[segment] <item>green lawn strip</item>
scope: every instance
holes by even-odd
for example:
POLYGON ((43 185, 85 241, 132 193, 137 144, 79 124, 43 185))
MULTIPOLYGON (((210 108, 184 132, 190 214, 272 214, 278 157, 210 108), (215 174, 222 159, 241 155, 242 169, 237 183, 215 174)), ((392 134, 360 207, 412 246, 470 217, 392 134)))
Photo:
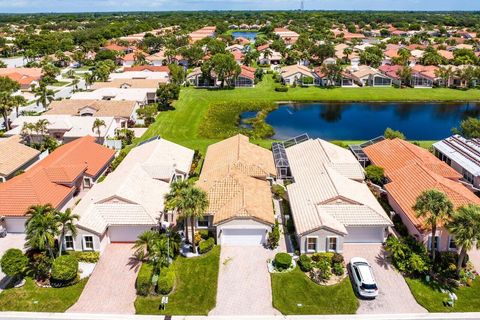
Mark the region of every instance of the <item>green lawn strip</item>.
POLYGON ((176 282, 174 291, 169 297, 169 301, 166 310, 159 310, 159 306, 161 302, 161 296, 137 297, 135 304, 137 314, 158 314, 181 315, 207 315, 209 311, 215 307, 217 286, 219 267, 220 247, 218 245, 210 252, 203 256, 195 258, 188 258, 179 257, 172 265, 176 273, 176 282))
POLYGON ((72 286, 61 288, 42 288, 37 286, 31 278, 27 278, 24 287, 7 289, 0 293, 0 311, 12 311, 35 312, 64 312, 77 301, 88 279, 84 279, 72 286))
POLYGON ((348 277, 338 284, 331 286, 321 286, 316 284, 312 281, 298 268, 288 273, 278 273, 272 274, 272 284, 273 306, 285 315, 304 314, 354 314, 358 308, 359 303, 354 293, 348 277))
POLYGON ((52 84, 52 86, 58 87, 62 87, 67 85, 71 83, 67 81, 58 81, 52 84))
POLYGON ((404 278, 409 286, 411 291, 417 302, 430 312, 480 312, 480 277, 477 277, 473 282, 471 287, 461 287, 453 291, 457 295, 458 299, 455 303, 454 307, 447 307, 443 305, 443 300, 448 297, 448 293, 442 293, 439 289, 435 288, 419 279, 404 278))

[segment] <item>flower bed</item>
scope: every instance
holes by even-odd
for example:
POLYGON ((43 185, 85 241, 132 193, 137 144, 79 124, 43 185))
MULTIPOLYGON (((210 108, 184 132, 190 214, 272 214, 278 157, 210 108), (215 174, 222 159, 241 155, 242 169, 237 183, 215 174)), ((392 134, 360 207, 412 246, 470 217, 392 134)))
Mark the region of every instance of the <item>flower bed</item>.
POLYGON ((337 253, 316 253, 310 256, 304 254, 299 257, 298 262, 300 268, 311 280, 320 285, 324 285, 328 286, 337 284, 344 280, 347 275, 343 256, 337 253))

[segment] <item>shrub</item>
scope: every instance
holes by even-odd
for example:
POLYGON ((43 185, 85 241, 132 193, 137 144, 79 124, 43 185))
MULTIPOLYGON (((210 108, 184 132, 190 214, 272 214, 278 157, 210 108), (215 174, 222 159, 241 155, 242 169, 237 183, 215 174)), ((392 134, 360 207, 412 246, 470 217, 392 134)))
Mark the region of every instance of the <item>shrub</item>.
POLYGON ((203 240, 207 240, 208 239, 210 235, 209 236, 209 231, 207 230, 199 230, 198 232, 201 237, 203 240))
POLYGON ((273 227, 271 232, 269 232, 268 237, 268 246, 270 249, 274 249, 278 247, 280 238, 280 231, 278 221, 276 221, 274 227, 273 227))
POLYGON ((278 198, 283 198, 285 195, 286 191, 284 187, 280 185, 276 184, 274 184, 271 188, 271 192, 278 198))
POLYGON ((135 287, 136 285, 136 290, 138 295, 146 296, 150 293, 152 284, 153 267, 151 264, 147 263, 142 263, 141 267, 137 276, 136 282, 135 287))
POLYGON ((32 269, 35 279, 40 280, 44 280, 49 277, 50 271, 52 264, 52 259, 44 252, 29 251, 27 254, 29 258, 30 262, 30 268, 32 269))
POLYGON ((214 246, 215 245, 215 241, 214 238, 207 238, 209 239, 200 241, 199 246, 199 252, 202 254, 209 252, 214 246))
POLYGON ((288 87, 284 86, 276 86, 275 89, 276 92, 286 92, 288 91, 288 87))
POLYGON ((164 268, 162 269, 161 269, 157 284, 157 292, 161 294, 169 294, 173 289, 175 281, 175 273, 172 269, 168 268, 164 268))
POLYGON ((401 215, 395 214, 392 219, 395 229, 402 237, 405 237, 409 235, 407 227, 404 224, 400 216, 401 215))
POLYGON ((78 260, 73 256, 68 255, 64 255, 57 258, 53 261, 51 272, 51 276, 52 280, 60 285, 64 284, 68 284, 75 280, 77 276, 78 272, 78 260))
POLYGON ((326 257, 323 258, 323 259, 318 262, 317 262, 316 266, 318 269, 320 278, 324 280, 329 280, 331 276, 331 265, 329 261, 328 261, 326 257))
POLYGON ((8 276, 13 278, 22 277, 28 265, 28 259, 23 253, 20 249, 8 249, 2 257, 0 261, 0 266, 2 271, 8 276))
POLYGON ((311 271, 313 267, 311 258, 308 256, 304 254, 303 254, 299 257, 298 262, 299 266, 302 271, 307 272, 311 271))
POLYGON ((97 263, 99 259, 100 255, 99 252, 90 252, 72 251, 68 251, 68 255, 70 255, 76 257, 79 262, 92 263, 97 263))
POLYGON ((344 268, 342 263, 336 263, 334 264, 332 269, 334 274, 338 276, 342 276, 344 273, 344 268))
POLYGON ((288 269, 291 266, 292 262, 292 257, 287 253, 277 253, 275 256, 274 260, 274 264, 277 269, 281 271, 284 270, 288 269))
POLYGON ((378 166, 372 165, 368 165, 365 169, 366 178, 373 182, 375 184, 379 185, 383 183, 384 179, 384 169, 378 166))
POLYGON ((326 261, 330 264, 331 264, 333 256, 333 253, 329 252, 322 252, 320 253, 314 253, 312 256, 312 260, 315 262, 326 261))
POLYGON ((384 137, 387 139, 393 139, 398 138, 404 140, 406 139, 405 135, 401 132, 397 130, 394 130, 390 128, 387 128, 384 133, 384 137))
POLYGON ((344 259, 343 255, 342 255, 338 253, 333 253, 333 255, 331 261, 332 265, 338 264, 342 264, 344 263, 344 259))

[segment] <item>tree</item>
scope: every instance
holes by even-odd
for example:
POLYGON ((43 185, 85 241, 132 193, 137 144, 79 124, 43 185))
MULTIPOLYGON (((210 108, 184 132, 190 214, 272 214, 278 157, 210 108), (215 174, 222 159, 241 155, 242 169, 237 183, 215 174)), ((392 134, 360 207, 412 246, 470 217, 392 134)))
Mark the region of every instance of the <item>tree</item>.
POLYGON ((26 248, 31 249, 46 250, 52 259, 55 259, 53 248, 54 248, 55 238, 58 234, 56 211, 50 204, 45 205, 37 205, 30 207, 27 213, 27 219, 25 224, 26 230, 26 242, 25 244, 26 248))
POLYGON ((27 257, 23 253, 20 249, 12 248, 7 250, 0 260, 0 267, 3 273, 12 278, 16 280, 22 277, 26 270, 29 262, 27 257))
POLYGON ((96 63, 93 73, 94 76, 96 80, 100 81, 105 82, 108 80, 110 73, 114 71, 116 67, 114 62, 111 60, 104 60, 96 63))
POLYGON ((232 54, 228 53, 216 53, 209 62, 211 62, 212 70, 216 73, 217 77, 221 82, 221 88, 223 88, 227 80, 228 86, 232 85, 230 81, 237 77, 241 71, 240 67, 234 58, 232 54))
POLYGON ((480 206, 473 204, 469 204, 461 207, 453 214, 451 221, 447 224, 447 228, 454 237, 455 244, 460 250, 457 263, 457 275, 459 275, 466 256, 468 251, 474 247, 479 250, 480 246, 480 206))
POLYGON ((426 49, 423 56, 422 55, 421 61, 423 65, 432 65, 437 66, 443 64, 445 59, 441 56, 435 48, 431 46, 430 46, 426 48, 426 49))
POLYGON ((403 65, 408 65, 410 57, 411 57, 411 51, 406 48, 400 48, 398 51, 398 57, 393 59, 396 64, 403 65))
POLYGON ((2 115, 7 132, 10 128, 10 124, 8 116, 13 108, 19 104, 20 100, 13 95, 17 91, 20 89, 20 85, 15 81, 7 77, 0 77, 0 112, 2 115))
POLYGON ((60 230, 59 251, 59 256, 63 255, 62 254, 62 250, 65 236, 67 232, 71 234, 73 238, 77 236, 77 232, 76 221, 81 217, 76 214, 72 214, 70 207, 64 212, 57 212, 56 217, 57 222, 60 230))
POLYGON ((432 265, 431 270, 434 270, 436 250, 435 251, 436 242, 435 237, 438 223, 447 221, 451 218, 453 211, 453 204, 444 193, 435 189, 431 189, 422 192, 417 198, 413 208, 415 210, 417 217, 425 219, 425 227, 431 229, 431 242, 430 247, 432 258, 432 265))
POLYGON ((400 79, 402 84, 404 85, 408 85, 411 83, 412 77, 412 69, 408 66, 403 66, 403 67, 399 69, 396 73, 397 75, 400 79))
POLYGON ((317 63, 318 62, 319 64, 323 64, 324 60, 328 58, 336 56, 335 55, 335 49, 333 45, 329 44, 321 44, 317 46, 314 46, 311 50, 311 54, 312 56, 316 56, 318 59, 317 63))
POLYGON ((176 84, 172 83, 169 83, 165 84, 161 83, 156 91, 157 99, 160 105, 163 109, 167 109, 170 107, 173 100, 177 100, 179 98, 180 90, 180 86, 176 84))
POLYGON ((353 49, 349 47, 348 47, 344 49, 343 52, 343 53, 345 57, 345 61, 347 61, 348 63, 349 59, 349 56, 353 53, 353 49))
POLYGON ((385 177, 384 174, 384 169, 381 167, 373 165, 370 165, 365 168, 366 178, 378 185, 383 183, 385 177))
POLYGON ((176 84, 177 85, 182 85, 185 80, 186 74, 185 70, 182 66, 175 64, 171 64, 167 67, 169 67, 171 78, 172 83, 176 84))
POLYGON ((360 55, 360 62, 369 66, 376 68, 380 66, 382 62, 384 56, 383 52, 380 48, 376 46, 371 46, 373 47, 367 47, 360 55))
POLYGON ((87 72, 83 74, 84 82, 85 80, 85 85, 87 88, 92 85, 95 81, 95 76, 94 74, 90 72, 87 72))
POLYGON ((55 96, 54 90, 48 89, 46 82, 45 83, 42 79, 39 84, 38 86, 33 85, 31 89, 35 96, 37 98, 36 103, 37 106, 41 104, 45 110, 46 110, 50 102, 54 100, 55 96))
POLYGON ((98 136, 98 140, 100 140, 101 136, 101 128, 104 127, 106 128, 106 125, 104 120, 97 118, 96 118, 92 126, 92 132, 96 132, 98 136))
POLYGON ((454 72, 452 66, 442 66, 435 70, 435 75, 440 78, 441 78, 444 86, 446 87, 450 87, 451 83, 451 80, 454 75, 454 72))
POLYGON ((178 216, 184 219, 185 233, 187 243, 189 242, 189 238, 187 226, 187 216, 182 212, 182 208, 180 207, 180 203, 182 199, 181 196, 181 191, 188 188, 191 184, 186 180, 179 180, 173 182, 170 187, 170 191, 165 196, 164 202, 164 206, 165 210, 170 211, 177 210, 178 216))
POLYGON ((48 62, 43 65, 42 70, 42 81, 46 84, 52 84, 56 82, 56 78, 60 73, 60 69, 51 63, 49 62, 48 62))
POLYGON ((385 132, 384 133, 384 137, 387 139, 391 140, 397 138, 403 140, 407 139, 406 138, 405 135, 401 132, 397 130, 394 130, 390 128, 386 128, 385 132))
POLYGON ((146 58, 145 54, 141 52, 136 52, 134 56, 134 65, 144 65, 148 64, 146 58))
POLYGON ((321 68, 321 73, 323 73, 327 79, 327 84, 328 86, 332 86, 336 85, 337 82, 341 81, 342 77, 342 73, 343 69, 341 65, 335 64, 323 64, 321 68))
POLYGON ((480 119, 472 117, 469 117, 468 119, 462 120, 460 125, 460 129, 455 128, 451 130, 455 134, 459 134, 463 136, 468 139, 476 138, 480 138, 480 119))

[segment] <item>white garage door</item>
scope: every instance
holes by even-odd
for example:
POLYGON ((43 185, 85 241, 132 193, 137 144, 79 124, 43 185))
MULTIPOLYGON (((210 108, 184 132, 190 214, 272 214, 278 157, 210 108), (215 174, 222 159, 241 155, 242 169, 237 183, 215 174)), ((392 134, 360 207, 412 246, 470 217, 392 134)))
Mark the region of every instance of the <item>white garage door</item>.
POLYGON ((26 218, 22 218, 6 217, 5 220, 7 231, 7 232, 12 233, 24 233, 25 231, 25 226, 26 218))
POLYGON ((346 227, 348 234, 344 238, 344 243, 382 243, 384 240, 384 227, 346 227))
POLYGON ((135 242, 140 234, 147 230, 150 230, 151 227, 147 226, 117 226, 113 227, 109 227, 109 233, 110 242, 135 242))
POLYGON ((265 229, 259 229, 247 228, 243 229, 223 228, 221 236, 221 244, 228 246, 256 246, 261 245, 265 243, 265 237, 266 233, 265 229))

